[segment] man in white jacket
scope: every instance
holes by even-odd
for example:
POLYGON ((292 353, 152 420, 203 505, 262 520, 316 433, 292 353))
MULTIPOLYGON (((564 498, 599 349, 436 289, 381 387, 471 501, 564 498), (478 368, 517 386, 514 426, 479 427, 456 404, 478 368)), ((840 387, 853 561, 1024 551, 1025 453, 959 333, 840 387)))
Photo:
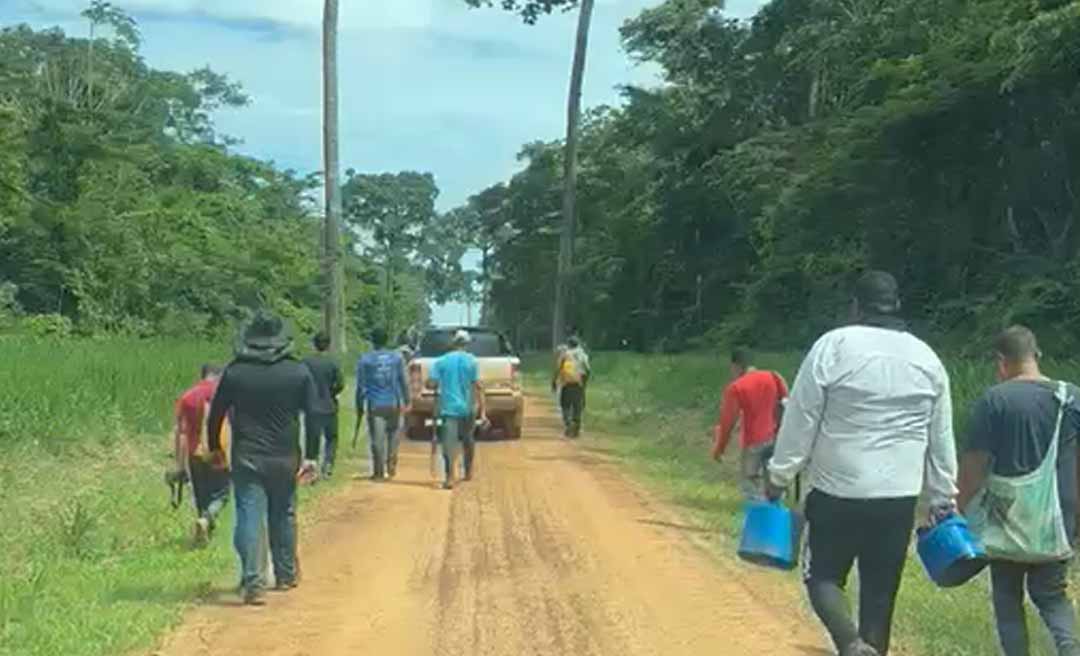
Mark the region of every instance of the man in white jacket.
POLYGON ((810 492, 805 503, 808 532, 804 561, 804 577, 812 605, 843 656, 884 656, 888 653, 894 605, 913 529, 916 505, 921 493, 938 514, 955 506, 957 469, 949 381, 946 370, 932 349, 907 331, 897 315, 901 305, 895 279, 885 272, 871 271, 858 280, 852 306, 852 324, 827 333, 816 342, 802 364, 791 392, 769 469, 768 496, 777 499, 803 469, 808 470, 810 492), (848 575, 856 561, 859 567, 860 593, 858 626, 852 621, 844 590, 848 575))

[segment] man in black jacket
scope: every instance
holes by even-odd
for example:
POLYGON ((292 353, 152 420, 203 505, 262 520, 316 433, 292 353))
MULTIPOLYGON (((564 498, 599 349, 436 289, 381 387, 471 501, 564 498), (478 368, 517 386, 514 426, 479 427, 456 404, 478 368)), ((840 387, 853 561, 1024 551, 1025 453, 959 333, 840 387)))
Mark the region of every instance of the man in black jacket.
POLYGON ((331 477, 336 456, 338 440, 338 395, 344 390, 344 380, 340 367, 336 361, 326 354, 331 342, 327 334, 319 332, 312 341, 317 353, 305 359, 304 363, 311 372, 316 385, 317 405, 311 414, 306 416, 306 433, 308 440, 324 438, 322 476, 326 478, 331 477))
POLYGON ((226 414, 232 412, 232 477, 236 502, 234 545, 241 559, 244 603, 260 606, 265 583, 258 568, 260 525, 264 518, 267 522, 276 584, 280 590, 294 588, 297 582, 295 513, 297 480, 315 477, 319 445, 318 435, 308 434, 305 460, 302 464, 299 440, 299 418, 301 413, 310 416, 318 405, 316 386, 309 369, 291 355, 291 341, 282 319, 260 312, 242 332, 234 361, 225 369, 211 406, 209 422, 209 447, 211 451, 221 451, 220 430, 226 414))

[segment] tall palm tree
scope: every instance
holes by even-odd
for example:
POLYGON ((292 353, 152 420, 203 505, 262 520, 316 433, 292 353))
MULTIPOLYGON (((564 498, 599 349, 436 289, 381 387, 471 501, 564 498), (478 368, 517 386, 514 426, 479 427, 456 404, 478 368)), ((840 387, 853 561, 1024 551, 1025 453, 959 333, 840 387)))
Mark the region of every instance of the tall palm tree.
POLYGON ((338 18, 338 0, 325 0, 323 34, 324 130, 325 212, 322 234, 323 314, 323 329, 331 337, 334 353, 343 353, 346 346, 346 338, 344 316, 344 280, 341 256, 340 224, 342 211, 341 192, 339 181, 339 132, 337 56, 338 18))
POLYGON ((577 228, 576 202, 577 158, 581 109, 581 101, 589 33, 594 4, 594 0, 581 0, 576 42, 572 67, 568 106, 567 131, 564 160, 563 217, 564 226, 561 234, 553 320, 553 346, 560 345, 566 336, 567 306, 569 301, 574 264, 574 246, 577 228))

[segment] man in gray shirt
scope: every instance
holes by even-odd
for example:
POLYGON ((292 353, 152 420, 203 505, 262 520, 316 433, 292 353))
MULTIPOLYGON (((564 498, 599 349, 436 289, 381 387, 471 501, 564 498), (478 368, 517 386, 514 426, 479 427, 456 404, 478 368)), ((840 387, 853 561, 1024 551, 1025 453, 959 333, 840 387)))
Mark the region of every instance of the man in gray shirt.
MULTIPOLYGON (((1039 350, 1035 335, 1025 327, 1015 326, 1003 332, 995 341, 999 384, 986 391, 973 407, 967 448, 962 461, 958 504, 962 510, 968 510, 972 500, 991 474, 1008 479, 1035 473, 1056 448, 1056 461, 1047 473, 1056 477, 1060 513, 1059 527, 1047 527, 1055 514, 1052 507, 1038 514, 1038 533, 1048 528, 1063 530, 1065 540, 1075 544, 1078 510, 1077 437, 1080 432, 1080 389, 1068 384, 1064 398, 1057 398, 1057 385, 1042 374, 1039 365, 1039 350)), ((1067 594, 1068 557, 1036 563, 1016 562, 992 554, 991 573, 993 603, 1000 641, 1006 656, 1028 656, 1030 647, 1024 607, 1025 585, 1048 628, 1061 656, 1080 656, 1080 642, 1077 638, 1075 612, 1067 594)), ((1025 527, 1009 525, 1018 534, 1027 538, 1025 527)))

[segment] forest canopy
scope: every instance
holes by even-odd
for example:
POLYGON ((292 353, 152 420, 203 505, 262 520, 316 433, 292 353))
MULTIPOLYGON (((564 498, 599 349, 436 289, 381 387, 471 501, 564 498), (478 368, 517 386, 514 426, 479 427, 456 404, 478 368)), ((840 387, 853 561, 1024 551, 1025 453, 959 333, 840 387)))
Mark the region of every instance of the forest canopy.
MULTIPOLYGON (((727 18, 716 0, 668 0, 625 23, 621 37, 632 58, 661 66, 663 83, 651 88, 626 86, 622 106, 592 108, 583 130, 577 253, 571 319, 596 346, 616 346, 626 340, 641 350, 738 339, 762 346, 803 346, 843 316, 852 277, 868 267, 888 269, 901 279, 908 314, 917 330, 961 347, 1013 320, 1037 325, 1051 350, 1080 347, 1080 275, 1073 154, 1080 138, 1080 3, 1057 0, 772 0, 751 21, 727 18)), ((537 142, 521 148, 524 169, 510 180, 477 193, 459 212, 479 223, 485 264, 482 275, 488 316, 526 343, 543 344, 550 321, 558 236, 562 143, 537 142)))

